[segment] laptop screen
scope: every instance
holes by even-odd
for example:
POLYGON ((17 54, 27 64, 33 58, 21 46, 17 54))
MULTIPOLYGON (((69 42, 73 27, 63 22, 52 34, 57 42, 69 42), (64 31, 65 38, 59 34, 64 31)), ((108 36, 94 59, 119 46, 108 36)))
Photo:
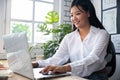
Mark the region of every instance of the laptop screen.
POLYGON ((16 33, 4 35, 3 38, 5 51, 8 53, 11 52, 15 52, 19 50, 24 49, 28 50, 29 47, 27 39, 26 34, 25 32, 19 32, 21 33, 16 33))
POLYGON ((30 54, 28 50, 29 46, 28 45, 27 37, 25 32, 19 32, 21 33, 17 33, 5 35, 3 37, 5 50, 7 53, 8 64, 11 71, 12 71, 27 77, 31 79, 34 79, 33 70, 31 62, 31 59, 30 54))

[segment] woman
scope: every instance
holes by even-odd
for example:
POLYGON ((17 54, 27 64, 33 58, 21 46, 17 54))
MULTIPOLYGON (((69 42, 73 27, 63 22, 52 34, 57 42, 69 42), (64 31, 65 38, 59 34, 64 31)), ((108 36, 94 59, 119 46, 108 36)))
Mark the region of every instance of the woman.
POLYGON ((49 58, 50 59, 40 61, 36 63, 33 63, 33 67, 46 67, 40 72, 45 73, 49 73, 47 72, 52 71, 52 75, 53 74, 57 72, 62 73, 68 72, 72 72, 72 75, 83 77, 94 80, 107 80, 107 77, 105 69, 106 64, 105 55, 107 54, 106 51, 108 44, 109 39, 109 35, 105 29, 96 16, 94 7, 90 0, 73 0, 70 11, 71 15, 71 20, 73 24, 74 27, 74 31, 66 35, 62 41, 59 48, 53 57, 49 58), (63 65, 70 59, 71 62, 67 64, 63 65))

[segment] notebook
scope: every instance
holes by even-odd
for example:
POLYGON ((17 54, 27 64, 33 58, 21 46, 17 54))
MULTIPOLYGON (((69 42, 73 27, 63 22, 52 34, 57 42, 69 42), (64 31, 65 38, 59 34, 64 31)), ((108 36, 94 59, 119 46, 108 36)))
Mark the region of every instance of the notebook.
POLYGON ((0 53, 0 60, 3 60, 7 59, 6 53, 0 53))
POLYGON ((48 75, 44 75, 38 72, 44 68, 32 68, 31 59, 30 54, 28 50, 28 44, 26 34, 23 32, 19 33, 11 34, 3 36, 4 44, 5 49, 7 53, 8 64, 11 71, 12 70, 14 72, 26 77, 32 79, 37 79, 35 80, 46 78, 54 77, 63 76, 69 75, 72 73, 67 72, 69 73, 60 74, 48 75))

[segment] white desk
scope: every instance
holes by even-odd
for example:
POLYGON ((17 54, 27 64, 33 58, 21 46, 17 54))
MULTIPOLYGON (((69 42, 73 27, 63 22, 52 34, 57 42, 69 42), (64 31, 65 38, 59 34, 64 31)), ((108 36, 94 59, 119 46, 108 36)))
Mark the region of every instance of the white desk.
MULTIPOLYGON (((59 77, 47 79, 44 79, 45 80, 88 80, 80 77, 74 76, 65 76, 63 77, 59 77)), ((31 80, 27 78, 18 74, 15 73, 11 73, 7 76, 9 76, 8 80, 31 80)), ((0 62, 4 63, 7 67, 7 60, 0 60, 0 62)), ((2 71, 6 71, 8 70, 4 70, 2 71)), ((0 78, 0 80, 1 80, 1 79, 0 78)), ((43 79, 42 79, 42 80, 43 80, 43 79)))

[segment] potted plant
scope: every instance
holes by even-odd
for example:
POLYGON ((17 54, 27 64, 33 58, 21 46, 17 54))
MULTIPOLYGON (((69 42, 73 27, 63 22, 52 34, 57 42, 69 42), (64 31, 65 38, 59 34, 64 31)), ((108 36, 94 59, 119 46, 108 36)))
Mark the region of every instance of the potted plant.
POLYGON ((46 20, 44 21, 46 22, 38 25, 38 31, 46 32, 45 33, 45 35, 50 35, 48 34, 53 33, 54 37, 53 40, 51 40, 47 42, 42 45, 42 49, 44 49, 44 58, 46 58, 51 57, 54 53, 55 55, 55 53, 58 48, 60 43, 64 36, 72 31, 72 27, 71 24, 63 24, 57 25, 59 20, 59 16, 57 12, 55 11, 49 11, 45 17, 46 20), (47 26, 48 24, 52 24, 53 26, 53 27, 49 29, 47 26))

